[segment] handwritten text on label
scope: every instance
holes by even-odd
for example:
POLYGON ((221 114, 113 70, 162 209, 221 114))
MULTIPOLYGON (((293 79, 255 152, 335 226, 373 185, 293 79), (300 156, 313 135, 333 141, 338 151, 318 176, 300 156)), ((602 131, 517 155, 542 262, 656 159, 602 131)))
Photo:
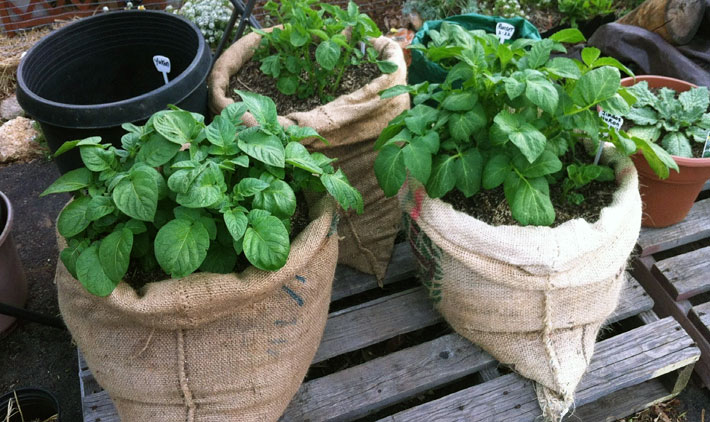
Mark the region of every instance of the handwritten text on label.
POLYGON ((515 27, 510 24, 502 22, 498 22, 496 26, 496 35, 502 43, 506 40, 511 39, 515 31, 515 27))
POLYGON ((153 55, 153 61, 155 66, 157 70, 158 71, 162 73, 169 73, 171 70, 171 63, 169 58, 164 56, 159 55, 155 55, 154 57, 153 55))
POLYGON ((599 111, 599 115, 607 125, 614 128, 618 130, 622 128, 623 122, 623 118, 619 116, 603 111, 599 111))

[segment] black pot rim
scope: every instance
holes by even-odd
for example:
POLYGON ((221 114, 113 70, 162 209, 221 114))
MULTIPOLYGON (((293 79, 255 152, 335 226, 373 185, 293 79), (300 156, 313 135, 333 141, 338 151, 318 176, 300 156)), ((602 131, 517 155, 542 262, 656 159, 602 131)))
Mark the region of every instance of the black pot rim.
POLYGON ((13 209, 8 197, 0 190, 0 208, 6 209, 7 216, 5 217, 4 213, 0 212, 0 217, 4 217, 4 221, 0 221, 0 247, 4 244, 7 238, 9 237, 12 226, 13 218, 13 209))
POLYGON ((19 398, 26 393, 38 393, 51 401, 54 405, 54 409, 59 416, 60 410, 59 402, 56 396, 51 392, 43 388, 35 387, 24 387, 11 390, 1 396, 0 397, 0 403, 14 396, 15 393, 19 398))
POLYGON ((211 53, 199 28, 192 22, 182 16, 162 11, 142 10, 130 10, 105 13, 85 18, 64 27, 43 38, 32 47, 21 61, 17 70, 17 97, 23 109, 36 120, 60 127, 92 129, 115 126, 125 123, 146 120, 153 113, 144 111, 138 105, 150 98, 157 99, 161 102, 175 104, 179 103, 204 84, 209 74, 211 59, 211 53), (194 59, 183 72, 168 83, 153 90, 131 98, 109 103, 82 105, 56 102, 44 98, 29 89, 23 76, 25 63, 35 51, 42 48, 45 44, 69 31, 116 15, 117 14, 126 15, 127 20, 137 14, 170 17, 167 19, 175 19, 190 27, 195 33, 198 39, 198 47, 194 59), (181 98, 174 98, 175 93, 180 91, 180 87, 186 92, 181 98), (195 69, 201 65, 205 67, 206 71, 195 74, 195 69))

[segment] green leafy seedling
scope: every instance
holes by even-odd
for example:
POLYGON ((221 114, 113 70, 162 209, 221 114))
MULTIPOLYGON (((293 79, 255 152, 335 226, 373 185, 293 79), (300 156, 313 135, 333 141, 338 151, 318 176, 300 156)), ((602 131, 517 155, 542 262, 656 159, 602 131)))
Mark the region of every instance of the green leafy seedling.
POLYGON ((598 49, 589 46, 581 51, 582 61, 552 56, 553 52, 567 52, 563 43, 577 43, 586 40, 577 29, 563 30, 544 40, 519 39, 509 44, 501 44, 495 36, 481 31, 468 31, 457 25, 444 22, 428 44, 412 46, 448 71, 447 79, 441 84, 424 83, 412 86, 396 86, 381 92, 383 98, 406 94, 412 95, 413 107, 392 120, 376 141, 375 148, 379 150, 375 163, 375 172, 381 187, 388 196, 396 194, 409 174, 424 185, 429 196, 437 199, 456 189, 469 198, 483 189, 503 188, 514 219, 522 225, 551 225, 555 220, 555 212, 550 196, 550 185, 561 184, 568 201, 578 204, 585 200, 578 190, 592 181, 613 181, 613 171, 609 167, 594 164, 583 144, 590 143, 596 152, 601 141, 608 141, 627 155, 641 149, 657 174, 668 176, 668 167, 676 166, 669 155, 646 140, 607 126, 597 114, 598 107, 618 115, 628 112, 635 99, 630 90, 620 87, 621 72, 632 74, 627 68, 613 58, 601 57, 598 49))
POLYGON ((196 271, 227 273, 235 271, 241 259, 262 270, 275 271, 284 266, 290 251, 290 219, 296 210, 296 194, 301 191, 327 192, 344 208, 363 212, 363 201, 359 192, 352 187, 344 173, 332 167, 332 160, 319 153, 310 154, 299 142, 302 138, 321 137, 311 128, 290 127, 286 130, 278 123, 275 105, 270 98, 246 92, 238 92, 244 101, 230 105, 208 125, 204 125, 202 116, 178 109, 158 112, 143 126, 126 125, 121 149, 105 144, 97 136, 67 143, 60 151, 79 148, 84 167, 65 173, 41 194, 71 192, 75 198, 60 213, 57 224, 58 232, 66 238, 68 245, 59 255, 69 272, 93 294, 107 297, 125 276, 132 263, 148 269, 158 266, 171 277, 184 277, 196 271), (247 129, 242 122, 242 115, 248 111, 253 115, 258 125, 247 129))
POLYGON ((300 98, 320 97, 322 104, 332 100, 340 85, 344 74, 347 68, 366 62, 376 63, 382 73, 393 73, 398 67, 393 62, 380 60, 369 39, 382 34, 370 17, 360 12, 356 3, 350 1, 346 10, 326 3, 317 3, 311 0, 285 0, 280 2, 268 1, 264 7, 274 19, 283 23, 283 27, 276 27, 272 31, 254 30, 263 37, 260 46, 255 53, 255 59, 261 62, 260 70, 265 74, 276 79, 276 85, 280 92, 286 95, 296 95, 300 98))
POLYGON ((659 143, 669 153, 676 156, 692 158, 692 142, 705 143, 710 127, 710 114, 708 110, 710 103, 710 93, 706 87, 696 87, 679 94, 669 88, 661 88, 656 95, 650 91, 646 80, 636 84, 628 89, 638 100, 625 117, 637 124, 628 131, 630 135, 638 137, 654 143, 659 143))

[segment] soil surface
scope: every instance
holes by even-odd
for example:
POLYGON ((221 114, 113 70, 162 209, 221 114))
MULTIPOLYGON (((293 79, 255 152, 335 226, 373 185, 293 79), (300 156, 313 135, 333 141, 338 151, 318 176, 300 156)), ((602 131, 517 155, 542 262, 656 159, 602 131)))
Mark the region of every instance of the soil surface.
MULTIPOLYGON (((616 183, 607 183, 593 182, 576 191, 586 198, 580 205, 573 204, 565 199, 560 184, 550 186, 550 195, 556 215, 555 221, 551 227, 555 227, 567 221, 577 218, 582 218, 592 223, 598 220, 601 210, 611 204, 613 198, 613 194, 617 187, 616 183)), ((472 197, 467 198, 457 190, 452 191, 442 198, 446 202, 451 203, 455 209, 466 213, 491 225, 520 225, 517 221, 513 219, 509 206, 505 198, 503 187, 490 190, 482 190, 472 197)))
MULTIPOLYGON (((320 99, 316 96, 303 99, 299 98, 295 95, 284 95, 277 89, 275 80, 269 76, 263 74, 259 69, 261 62, 252 59, 230 79, 229 93, 236 101, 240 101, 240 97, 234 93, 234 89, 246 90, 270 97, 276 104, 278 114, 283 116, 293 112, 308 111, 321 105, 320 99)), ((334 97, 351 93, 359 89, 381 74, 376 64, 370 63, 364 63, 357 67, 352 66, 348 67, 342 77, 340 87, 336 92, 334 97)))
MULTIPOLYGON (((29 288, 26 309, 53 317, 59 316, 54 275, 58 255, 54 223, 59 212, 70 197, 65 194, 55 195, 39 198, 38 195, 58 177, 59 173, 54 163, 40 159, 30 162, 0 167, 0 190, 8 196, 13 206, 15 218, 12 233, 23 265, 29 288)), ((0 394, 21 387, 39 387, 54 392, 60 403, 62 421, 74 422, 82 420, 76 349, 68 332, 63 330, 34 323, 20 321, 11 332, 0 334, 0 394)))

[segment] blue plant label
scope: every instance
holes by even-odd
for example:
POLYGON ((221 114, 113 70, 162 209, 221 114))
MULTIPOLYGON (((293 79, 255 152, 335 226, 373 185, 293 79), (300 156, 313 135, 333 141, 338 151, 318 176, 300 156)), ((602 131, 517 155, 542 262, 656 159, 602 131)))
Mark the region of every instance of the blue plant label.
POLYGON ((496 35, 499 39, 502 44, 506 40, 511 39, 515 31, 515 27, 513 25, 503 22, 498 22, 496 25, 496 35))
POLYGON ((599 115, 606 124, 610 127, 620 130, 623 125, 624 121, 622 117, 603 111, 599 111, 599 115))
POLYGON ((710 132, 708 132, 708 134, 706 136, 706 140, 704 145, 703 152, 701 157, 704 158, 710 158, 710 132))
POLYGON ((163 73, 169 73, 171 70, 171 63, 169 58, 161 55, 157 55, 153 56, 153 61, 157 71, 163 73))

